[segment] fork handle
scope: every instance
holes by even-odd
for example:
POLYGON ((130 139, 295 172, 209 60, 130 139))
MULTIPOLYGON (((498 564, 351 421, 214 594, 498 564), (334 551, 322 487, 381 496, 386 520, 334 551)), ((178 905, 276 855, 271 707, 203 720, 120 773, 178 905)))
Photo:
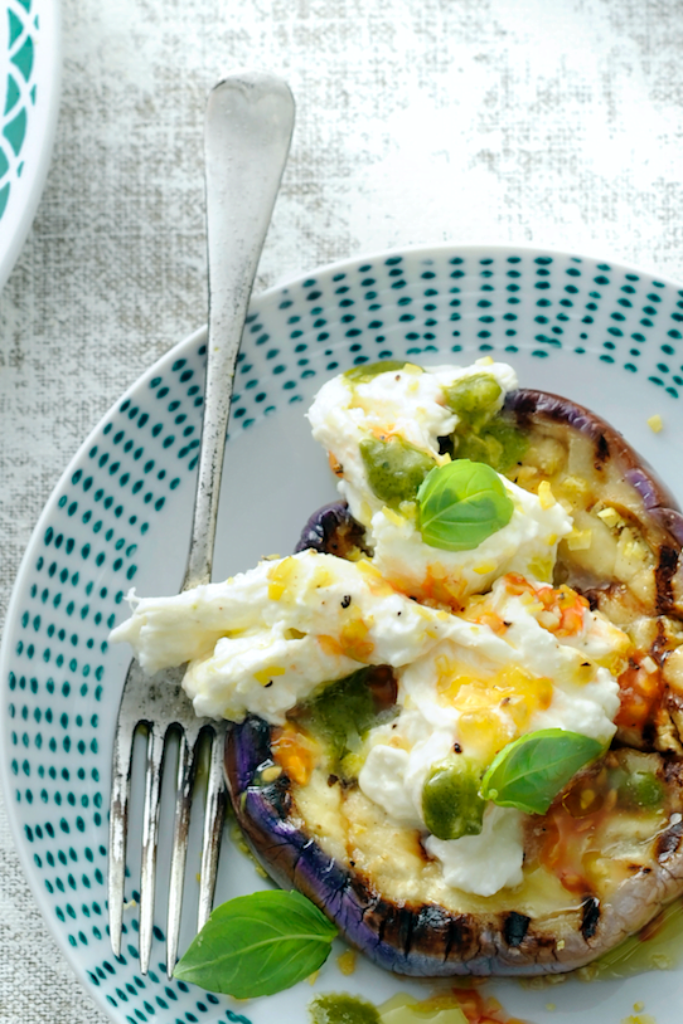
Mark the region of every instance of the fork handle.
POLYGON ((229 77, 216 85, 209 96, 205 121, 205 163, 209 279, 209 320, 202 437, 190 547, 182 591, 210 581, 223 459, 237 357, 255 275, 289 149, 294 123, 294 102, 287 84, 270 74, 243 72, 229 77))

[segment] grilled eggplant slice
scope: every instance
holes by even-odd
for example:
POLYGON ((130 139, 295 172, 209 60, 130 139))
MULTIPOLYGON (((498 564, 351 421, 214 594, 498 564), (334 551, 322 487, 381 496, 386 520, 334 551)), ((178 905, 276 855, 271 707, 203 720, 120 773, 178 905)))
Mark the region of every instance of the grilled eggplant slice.
MULTIPOLYGON (((558 973, 582 966, 637 931, 683 891, 683 518, 672 496, 617 431, 588 410, 565 399, 538 391, 521 390, 510 393, 500 414, 500 425, 524 436, 515 463, 504 468, 511 480, 534 492, 543 480, 573 514, 575 529, 560 545, 555 583, 568 583, 632 637, 635 653, 620 680, 622 701, 613 749, 574 778, 545 815, 526 817, 524 883, 490 897, 473 896, 445 886, 437 863, 424 851, 419 831, 398 827, 357 788, 351 769, 323 742, 308 767, 283 754, 283 733, 253 716, 229 730, 225 753, 226 776, 239 823, 258 858, 279 885, 297 888, 325 911, 347 940, 377 964, 398 974, 425 976, 558 973)), ((308 521, 299 546, 346 555, 364 547, 363 530, 341 503, 323 508, 308 521)))
POLYGON ((507 474, 526 489, 537 490, 541 480, 548 480, 555 496, 571 510, 576 530, 559 545, 555 583, 564 582, 583 593, 595 607, 631 636, 640 655, 622 681, 622 706, 618 719, 618 739, 629 746, 683 755, 683 558, 683 517, 672 494, 618 432, 599 417, 574 402, 544 392, 520 389, 508 395, 502 417, 523 432, 529 444, 523 457, 507 474))
POLYGON ((566 574, 567 582, 590 591, 592 581, 596 604, 611 608, 609 597, 620 599, 628 616, 626 594, 631 594, 632 617, 644 614, 683 614, 683 567, 679 558, 683 535, 683 518, 673 496, 618 431, 577 403, 545 392, 522 389, 509 393, 502 415, 506 421, 514 423, 530 443, 520 461, 507 474, 525 488, 537 491, 540 480, 548 479, 557 497, 568 502, 579 532, 591 530, 590 536, 566 540, 561 549, 558 572, 566 574))
MULTIPOLYGON (((318 905, 339 928, 343 937, 378 965, 398 974, 427 977, 462 975, 534 975, 562 972, 581 967, 641 928, 683 889, 683 817, 680 810, 681 763, 658 754, 643 755, 656 763, 656 771, 636 773, 653 779, 662 797, 657 810, 644 807, 596 808, 592 815, 572 816, 571 792, 555 804, 544 818, 528 818, 528 858, 538 863, 522 888, 482 899, 457 892, 437 883, 435 866, 420 847, 419 835, 395 827, 355 789, 315 774, 306 786, 296 785, 284 770, 272 781, 274 759, 269 725, 253 716, 231 729, 226 746, 225 769, 237 817, 251 848, 274 880, 284 888, 294 887, 318 905), (568 825, 576 842, 585 842, 593 877, 564 878, 567 888, 543 866, 543 860, 567 857, 573 852, 565 831, 568 825), (603 857, 596 858, 590 846, 595 837, 610 844, 603 857)), ((589 776, 614 770, 601 761, 589 776)))

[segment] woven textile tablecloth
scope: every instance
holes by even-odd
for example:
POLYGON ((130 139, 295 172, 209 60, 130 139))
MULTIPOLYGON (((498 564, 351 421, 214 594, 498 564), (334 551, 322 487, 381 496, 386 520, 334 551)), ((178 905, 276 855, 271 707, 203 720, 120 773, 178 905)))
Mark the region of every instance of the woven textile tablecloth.
MULTIPOLYGON (((338 258, 409 244, 448 241, 526 242, 622 259, 683 280, 683 4, 678 0, 339 0, 63 0, 63 96, 53 163, 34 226, 0 301, 0 469, 2 473, 0 595, 3 615, 23 551, 45 501, 63 468, 103 413, 156 358, 206 320, 206 273, 202 162, 202 119, 207 91, 224 73, 244 66, 274 70, 288 78, 299 105, 293 147, 258 276, 257 289, 338 258)), ((4 810, 0 806, 0 1024, 100 1024, 104 1018, 77 982, 46 927, 21 872, 4 810)))

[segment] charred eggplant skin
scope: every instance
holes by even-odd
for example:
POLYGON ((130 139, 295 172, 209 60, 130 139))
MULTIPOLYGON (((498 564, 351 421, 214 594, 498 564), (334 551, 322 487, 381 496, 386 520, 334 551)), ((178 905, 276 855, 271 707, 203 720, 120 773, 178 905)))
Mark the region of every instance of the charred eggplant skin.
MULTIPOLYGON (((594 894, 587 893, 576 913, 531 917, 515 911, 492 911, 479 914, 457 913, 435 904, 418 904, 387 900, 360 870, 327 854, 302 824, 296 808, 295 790, 285 772, 267 785, 262 783, 262 768, 273 763, 270 726, 253 716, 228 730, 225 749, 225 774, 236 817, 255 855, 276 883, 285 888, 296 888, 320 907, 338 927, 343 937, 379 966, 400 975, 426 977, 507 975, 528 976, 565 972, 583 966, 647 924, 666 903, 683 893, 683 825, 676 814, 656 841, 651 864, 630 877, 604 906, 594 894)), ((655 526, 660 538, 662 572, 669 577, 678 572, 683 534, 683 518, 672 495, 617 431, 598 416, 572 401, 544 392, 522 389, 508 394, 502 414, 522 428, 544 420, 576 429, 594 444, 596 464, 612 460, 642 499, 643 517, 655 526)), ((363 532, 343 502, 335 502, 313 513, 304 529, 296 551, 308 548, 343 555, 350 545, 363 548, 363 532)), ((678 758, 663 757, 669 771, 681 764, 678 758)))
MULTIPOLYGON (((225 753, 225 772, 237 818, 252 849, 273 879, 284 888, 296 888, 320 907, 339 928, 342 935, 378 965, 397 974, 428 977, 451 976, 455 974, 534 973, 563 970, 553 955, 553 941, 535 939, 516 921, 521 915, 502 914, 485 921, 466 914, 452 914, 435 905, 400 905, 383 899, 361 875, 326 854, 312 838, 293 823, 289 781, 284 774, 267 786, 255 784, 264 763, 271 761, 270 727, 254 716, 229 731, 225 753)), ((592 956, 587 942, 584 961, 592 956)))
POLYGON ((314 512, 305 525, 295 549, 296 553, 309 549, 324 553, 345 557, 354 548, 365 551, 364 542, 365 530, 350 514, 347 503, 340 501, 327 504, 314 512))
POLYGON ((254 854, 277 884, 284 888, 295 888, 320 907, 337 926, 342 936, 377 965, 399 975, 427 977, 510 975, 525 976, 564 972, 584 965, 648 922, 663 904, 677 896, 683 885, 682 824, 675 819, 657 841, 658 865, 629 879, 610 906, 604 908, 595 896, 586 895, 579 912, 558 926, 559 915, 537 920, 513 911, 482 914, 453 913, 438 905, 390 902, 373 889, 371 880, 325 853, 312 836, 296 824, 296 809, 286 773, 266 785, 260 782, 263 765, 272 764, 269 725, 253 716, 229 730, 225 750, 225 775, 238 822, 254 854))

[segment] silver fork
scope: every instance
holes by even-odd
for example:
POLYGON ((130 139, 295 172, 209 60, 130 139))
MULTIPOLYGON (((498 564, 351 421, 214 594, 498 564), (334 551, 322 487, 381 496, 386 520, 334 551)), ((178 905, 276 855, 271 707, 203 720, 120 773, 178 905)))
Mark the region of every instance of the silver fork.
MULTIPOLYGON (((189 553, 182 591, 210 581, 221 475, 235 366, 254 278, 289 150, 294 120, 294 102, 287 84, 272 75, 245 72, 226 78, 210 92, 205 119, 205 165, 209 279, 209 321, 202 440, 189 553)), ((108 897, 111 946, 115 955, 120 955, 131 764, 134 733, 139 725, 147 728, 147 744, 140 894, 139 950, 141 974, 147 973, 151 956, 161 775, 168 730, 180 732, 168 912, 166 962, 169 978, 176 962, 195 764, 199 734, 206 729, 212 732, 200 883, 198 930, 211 913, 226 801, 222 759, 225 724, 195 717, 191 704, 181 688, 184 666, 148 677, 134 659, 129 668, 121 700, 114 742, 110 817, 108 897)))

